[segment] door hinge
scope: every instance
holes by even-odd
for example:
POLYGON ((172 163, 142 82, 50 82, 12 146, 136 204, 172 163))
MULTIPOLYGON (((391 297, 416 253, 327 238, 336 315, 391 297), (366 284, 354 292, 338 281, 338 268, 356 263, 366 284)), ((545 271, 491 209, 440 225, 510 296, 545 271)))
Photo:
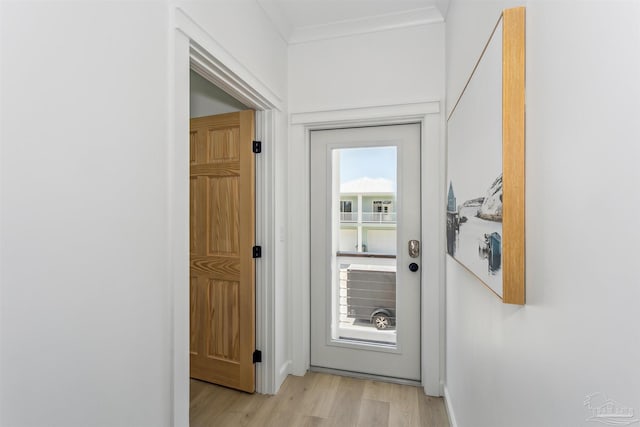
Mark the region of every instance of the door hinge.
POLYGON ((252 359, 254 364, 257 363, 262 363, 262 354, 260 350, 255 350, 253 353, 253 357, 252 359))
POLYGON ((253 141, 252 148, 253 153, 261 153, 262 151, 262 145, 261 141, 253 141))
POLYGON ((261 258, 262 256, 262 250, 261 246, 254 246, 253 249, 253 258, 261 258))

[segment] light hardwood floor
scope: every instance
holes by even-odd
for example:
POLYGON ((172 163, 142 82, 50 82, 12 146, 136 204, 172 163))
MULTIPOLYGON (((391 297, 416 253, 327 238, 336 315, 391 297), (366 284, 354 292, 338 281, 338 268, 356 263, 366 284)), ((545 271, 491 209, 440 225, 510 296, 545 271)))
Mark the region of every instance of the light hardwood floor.
POLYGON ((442 398, 426 397, 421 388, 325 374, 308 372, 304 377, 289 376, 276 396, 247 394, 196 380, 191 381, 190 427, 234 426, 289 427, 333 426, 338 427, 361 426, 373 427, 382 426, 394 427, 411 426, 448 427, 449 423, 442 398))

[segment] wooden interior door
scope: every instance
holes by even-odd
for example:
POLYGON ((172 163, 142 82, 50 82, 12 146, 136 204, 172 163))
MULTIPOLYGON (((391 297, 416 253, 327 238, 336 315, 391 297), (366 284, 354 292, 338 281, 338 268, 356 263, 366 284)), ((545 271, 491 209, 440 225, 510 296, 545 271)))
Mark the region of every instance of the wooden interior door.
POLYGON ((254 156, 252 149, 254 130, 254 110, 192 119, 190 126, 190 374, 194 378, 249 392, 255 391, 255 371, 252 357, 255 346, 255 268, 252 253, 255 235, 255 201, 254 156))

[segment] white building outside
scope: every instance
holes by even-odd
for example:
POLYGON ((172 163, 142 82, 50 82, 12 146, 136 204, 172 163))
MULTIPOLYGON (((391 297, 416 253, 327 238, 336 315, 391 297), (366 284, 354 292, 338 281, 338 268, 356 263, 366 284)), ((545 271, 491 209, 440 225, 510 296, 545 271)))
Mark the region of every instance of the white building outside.
POLYGON ((340 233, 339 252, 365 252, 381 254, 396 254, 396 199, 395 190, 391 181, 383 178, 370 178, 365 177, 343 183, 340 187, 340 233))

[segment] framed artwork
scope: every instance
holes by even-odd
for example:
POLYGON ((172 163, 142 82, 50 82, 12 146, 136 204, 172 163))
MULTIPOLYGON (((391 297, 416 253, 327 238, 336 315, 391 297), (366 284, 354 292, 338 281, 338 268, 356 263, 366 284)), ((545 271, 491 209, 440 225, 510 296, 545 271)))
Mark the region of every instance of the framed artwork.
POLYGON ((447 222, 447 253, 475 276, 505 303, 525 304, 525 42, 525 7, 504 10, 447 120, 448 137, 447 222))

